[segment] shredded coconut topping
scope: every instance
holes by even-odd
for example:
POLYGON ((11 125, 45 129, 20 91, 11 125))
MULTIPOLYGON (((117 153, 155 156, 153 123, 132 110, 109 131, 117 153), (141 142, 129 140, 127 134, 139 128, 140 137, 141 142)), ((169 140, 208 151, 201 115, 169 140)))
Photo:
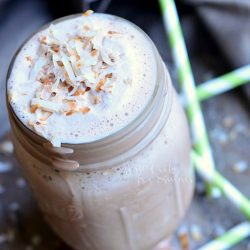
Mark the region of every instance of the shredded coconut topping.
MULTIPOLYGON (((86 25, 77 27, 78 31, 75 36, 70 35, 66 38, 56 29, 54 25, 50 25, 48 35, 41 35, 39 38, 40 45, 39 52, 39 57, 36 61, 29 56, 25 58, 33 64, 29 78, 30 82, 36 81, 40 83, 36 90, 35 94, 30 103, 30 112, 37 114, 38 120, 34 121, 33 125, 45 125, 48 118, 54 113, 61 113, 68 116, 78 112, 85 114, 92 111, 87 105, 87 100, 91 100, 92 104, 97 105, 102 102, 104 97, 111 94, 113 86, 116 82, 116 68, 124 54, 123 48, 111 37, 120 33, 111 30, 104 34, 99 30, 96 30, 86 25)), ((90 10, 82 14, 86 18, 94 12, 90 10)))
POLYGON ((147 103, 153 91, 156 77, 156 65, 150 43, 144 35, 128 22, 111 15, 101 14, 95 14, 91 11, 87 11, 83 15, 53 24, 34 35, 24 46, 17 55, 8 83, 8 99, 16 113, 22 122, 37 133, 50 141, 55 146, 60 146, 61 142, 72 143, 90 142, 106 136, 119 130, 135 118, 147 103))

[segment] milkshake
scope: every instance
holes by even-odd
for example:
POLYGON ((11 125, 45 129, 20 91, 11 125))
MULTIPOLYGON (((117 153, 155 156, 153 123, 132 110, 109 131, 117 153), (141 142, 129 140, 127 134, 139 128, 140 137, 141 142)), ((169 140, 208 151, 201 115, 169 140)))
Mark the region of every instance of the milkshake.
POLYGON ((143 31, 133 24, 121 18, 104 14, 93 14, 89 11, 81 15, 75 15, 60 19, 44 27, 27 41, 21 48, 13 60, 8 74, 7 85, 8 107, 13 133, 16 154, 23 167, 24 171, 40 207, 48 223, 59 236, 75 249, 134 250, 153 249, 163 240, 170 237, 178 225, 191 200, 193 188, 193 175, 189 156, 190 144, 187 125, 184 113, 179 103, 167 71, 153 43, 143 31))

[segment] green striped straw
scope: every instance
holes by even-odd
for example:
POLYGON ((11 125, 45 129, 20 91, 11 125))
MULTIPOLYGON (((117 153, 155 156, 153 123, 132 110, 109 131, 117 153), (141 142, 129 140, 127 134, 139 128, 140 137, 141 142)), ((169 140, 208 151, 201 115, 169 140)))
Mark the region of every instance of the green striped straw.
MULTIPOLYGON (((215 166, 210 147, 203 117, 198 99, 194 80, 183 36, 174 0, 159 0, 160 5, 162 11, 164 24, 168 34, 170 45, 175 63, 177 67, 180 87, 185 96, 187 102, 186 111, 187 109, 187 114, 191 128, 195 150, 209 163, 208 166, 209 168, 214 169, 215 166)), ((218 191, 213 188, 208 191, 218 191)))
POLYGON ((237 87, 246 83, 250 82, 250 65, 247 65, 224 75, 220 77, 210 80, 202 84, 201 84, 196 88, 198 97, 200 101, 202 101, 214 96, 222 93, 237 87))
POLYGON ((214 240, 202 247, 197 250, 223 250, 228 249, 232 247, 236 244, 240 242, 250 236, 250 223, 248 222, 244 222, 240 224, 231 229, 223 235, 214 240))
POLYGON ((248 220, 249 218, 250 220, 250 202, 248 198, 246 197, 235 187, 226 179, 218 172, 214 169, 212 169, 207 166, 207 162, 196 153, 193 151, 191 155, 192 155, 192 159, 197 171, 205 181, 207 181, 220 189, 225 196, 226 197, 237 207, 241 210, 248 220))

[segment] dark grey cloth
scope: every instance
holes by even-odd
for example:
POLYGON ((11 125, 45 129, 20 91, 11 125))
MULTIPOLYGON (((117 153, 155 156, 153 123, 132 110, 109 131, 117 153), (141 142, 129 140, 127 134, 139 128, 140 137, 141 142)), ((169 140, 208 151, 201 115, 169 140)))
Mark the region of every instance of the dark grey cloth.
POLYGON ((244 66, 242 65, 250 64, 250 0, 183 0, 184 2, 192 5, 196 10, 198 14, 205 24, 209 30, 219 46, 221 50, 229 61, 232 66, 235 67, 244 66))

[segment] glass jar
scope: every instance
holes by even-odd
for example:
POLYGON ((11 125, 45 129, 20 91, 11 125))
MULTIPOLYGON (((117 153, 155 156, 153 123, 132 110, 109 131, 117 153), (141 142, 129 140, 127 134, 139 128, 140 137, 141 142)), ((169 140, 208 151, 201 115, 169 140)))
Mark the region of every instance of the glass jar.
MULTIPOLYGON (((155 46, 143 31, 131 23, 150 40, 157 63, 157 80, 154 92, 146 107, 135 120, 119 131, 102 139, 90 143, 76 144, 64 144, 59 148, 52 147, 50 143, 26 127, 18 118, 7 100, 8 111, 12 129, 16 155, 22 166, 26 176, 41 209, 48 223, 59 236, 75 249, 130 250, 153 249, 162 240, 170 237, 178 225, 191 200, 193 189, 193 173, 190 160, 190 143, 187 122, 167 70, 155 46)), ((72 15, 57 20, 53 23, 78 16, 72 15)), ((8 77, 12 69, 12 63, 8 73, 8 77)))

